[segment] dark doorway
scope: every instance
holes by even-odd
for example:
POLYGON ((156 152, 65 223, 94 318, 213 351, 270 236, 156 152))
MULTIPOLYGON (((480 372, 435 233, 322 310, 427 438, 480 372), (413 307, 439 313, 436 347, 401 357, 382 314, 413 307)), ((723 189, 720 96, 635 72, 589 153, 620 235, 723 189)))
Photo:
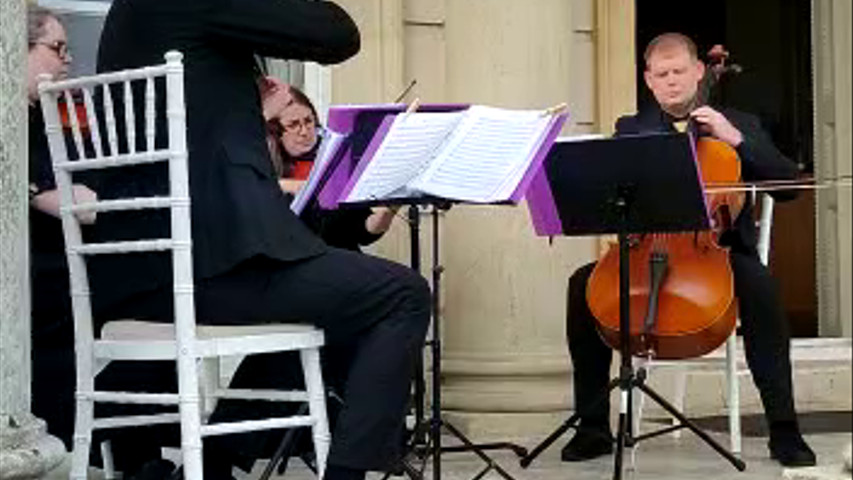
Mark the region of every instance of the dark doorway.
MULTIPOLYGON (((731 60, 743 67, 742 74, 723 80, 717 97, 726 105, 758 115, 780 150, 799 165, 804 176, 813 172, 812 92, 811 71, 811 17, 809 0, 722 0, 702 3, 707 9, 686 8, 685 3, 668 0, 636 0, 637 87, 638 109, 654 101, 643 82, 643 48, 654 36, 667 31, 677 31, 694 38, 701 56, 716 44, 723 44, 731 53, 731 60)), ((775 204, 771 257, 771 267, 780 282, 784 304, 794 336, 816 336, 818 329, 815 261, 814 195, 806 193, 791 201, 775 204)))

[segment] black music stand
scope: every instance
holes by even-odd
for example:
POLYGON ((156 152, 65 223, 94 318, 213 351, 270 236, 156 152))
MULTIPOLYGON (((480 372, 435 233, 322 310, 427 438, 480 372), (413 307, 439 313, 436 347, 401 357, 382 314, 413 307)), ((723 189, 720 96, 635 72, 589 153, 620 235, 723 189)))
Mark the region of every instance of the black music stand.
POLYGON ((536 186, 540 213, 537 231, 574 236, 594 234, 618 234, 619 249, 620 365, 619 376, 611 381, 607 389, 599 393, 593 405, 576 405, 576 412, 520 461, 522 467, 527 468, 533 460, 569 429, 575 427, 582 415, 607 398, 613 389, 619 388, 621 394, 613 479, 621 479, 624 447, 633 447, 637 442, 687 427, 742 472, 746 464, 726 450, 645 383, 645 370, 634 371, 630 354, 629 234, 707 230, 710 223, 690 139, 687 134, 652 134, 583 141, 565 141, 554 143, 544 167, 547 183, 536 186), (680 422, 681 424, 634 437, 631 420, 633 388, 638 388, 680 422))
MULTIPOLYGON (((404 453, 399 463, 399 469, 393 473, 404 473, 413 480, 421 480, 427 460, 432 456, 433 466, 433 479, 439 480, 441 473, 440 453, 463 452, 473 452, 487 465, 475 478, 479 478, 490 470, 494 470, 507 480, 515 480, 484 452, 490 450, 507 449, 522 457, 527 454, 527 448, 510 442, 474 443, 441 416, 441 367, 440 318, 439 314, 441 274, 445 271, 439 260, 439 224, 440 212, 449 210, 454 202, 443 198, 429 197, 412 197, 380 201, 380 200, 348 204, 340 203, 337 208, 351 208, 357 206, 408 206, 407 222, 410 229, 410 266, 414 270, 421 273, 420 244, 420 214, 422 208, 429 208, 432 220, 432 263, 431 267, 433 318, 431 325, 431 340, 427 343, 432 359, 431 372, 431 411, 427 414, 425 407, 426 397, 425 370, 421 356, 416 362, 413 383, 415 424, 408 434, 404 453), (462 444, 442 447, 440 434, 442 426, 462 444), (411 460, 421 462, 420 468, 416 467, 411 460)), ((362 156, 368 148, 380 125, 388 115, 402 111, 402 107, 387 108, 378 106, 372 109, 366 109, 355 114, 352 121, 352 132, 347 139, 349 152, 346 165, 338 166, 346 172, 346 178, 352 175, 362 156)), ((418 111, 431 111, 440 112, 457 111, 468 106, 460 104, 429 104, 419 106, 418 111)))

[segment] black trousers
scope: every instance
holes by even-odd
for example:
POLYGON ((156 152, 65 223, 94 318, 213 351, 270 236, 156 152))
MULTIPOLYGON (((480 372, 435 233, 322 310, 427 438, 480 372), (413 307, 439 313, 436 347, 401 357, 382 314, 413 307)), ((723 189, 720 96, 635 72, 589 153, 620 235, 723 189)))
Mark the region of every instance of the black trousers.
MULTIPOLYGON (((297 262, 285 263, 261 257, 248 260, 225 274, 196 282, 196 310, 198 323, 219 325, 291 322, 310 323, 324 329, 328 350, 343 352, 350 364, 345 368, 344 405, 333 432, 329 463, 350 468, 375 470, 387 467, 396 456, 401 443, 414 359, 421 353, 430 315, 430 292, 425 279, 405 266, 359 253, 331 248, 326 254, 297 262)), ((250 357, 243 361, 231 384, 236 388, 291 387, 294 379, 292 356, 270 354, 250 357)), ((98 313, 99 320, 126 317, 171 321, 171 291, 158 291, 131 299, 107 312, 98 313)), ((266 443, 266 433, 255 433, 212 438, 205 442, 205 459, 222 460, 231 455, 236 465, 258 453, 259 446, 266 443)), ((268 413, 270 407, 254 402, 222 401, 210 421, 245 419, 268 413)))
MULTIPOLYGON (((772 425, 777 422, 795 422, 796 416, 793 399, 788 325, 780 301, 778 284, 755 254, 730 252, 730 261, 733 271, 735 290, 739 303, 739 312, 747 362, 760 395, 768 422, 772 425)), ((573 364, 575 406, 579 409, 592 404, 598 394, 608 386, 612 356, 611 349, 601 339, 596 328, 595 320, 586 303, 586 286, 595 264, 588 264, 575 271, 569 280, 566 330, 569 349, 573 364)), ((609 401, 596 405, 589 414, 581 419, 581 424, 596 426, 608 425, 609 419, 609 401)))

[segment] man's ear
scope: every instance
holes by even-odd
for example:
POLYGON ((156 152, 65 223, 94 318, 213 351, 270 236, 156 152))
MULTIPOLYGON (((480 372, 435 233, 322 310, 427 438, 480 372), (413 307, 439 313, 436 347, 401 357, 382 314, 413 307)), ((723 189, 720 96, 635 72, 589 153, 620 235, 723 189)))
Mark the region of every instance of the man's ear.
POLYGON ((652 90, 651 81, 652 76, 650 71, 646 68, 643 73, 644 78, 645 82, 646 85, 649 90, 652 90))
POLYGON ((706 68, 705 63, 700 60, 696 60, 697 72, 699 79, 701 79, 704 77, 705 71, 706 68))

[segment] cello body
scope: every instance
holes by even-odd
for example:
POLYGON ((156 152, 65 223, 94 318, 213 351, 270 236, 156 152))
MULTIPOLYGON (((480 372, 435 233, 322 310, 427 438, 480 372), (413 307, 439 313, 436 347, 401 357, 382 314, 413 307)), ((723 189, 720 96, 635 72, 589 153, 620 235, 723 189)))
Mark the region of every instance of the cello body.
MULTIPOLYGON (((734 294, 734 283, 727 249, 718 244, 718 236, 738 215, 743 205, 743 194, 715 193, 706 197, 714 228, 708 231, 685 233, 649 234, 632 237, 629 247, 630 289, 630 349, 633 354, 664 359, 679 359, 700 356, 713 350, 722 344, 735 328, 737 315, 737 300, 734 294), (652 272, 654 259, 663 259, 665 272, 656 284, 652 272)), ((595 267, 587 285, 587 302, 597 321, 599 331, 606 344, 618 349, 620 336, 619 299, 619 248, 615 243, 595 267)), ((700 175, 704 184, 740 182, 740 164, 735 150, 723 142, 709 138, 701 138, 695 142, 700 175)))

